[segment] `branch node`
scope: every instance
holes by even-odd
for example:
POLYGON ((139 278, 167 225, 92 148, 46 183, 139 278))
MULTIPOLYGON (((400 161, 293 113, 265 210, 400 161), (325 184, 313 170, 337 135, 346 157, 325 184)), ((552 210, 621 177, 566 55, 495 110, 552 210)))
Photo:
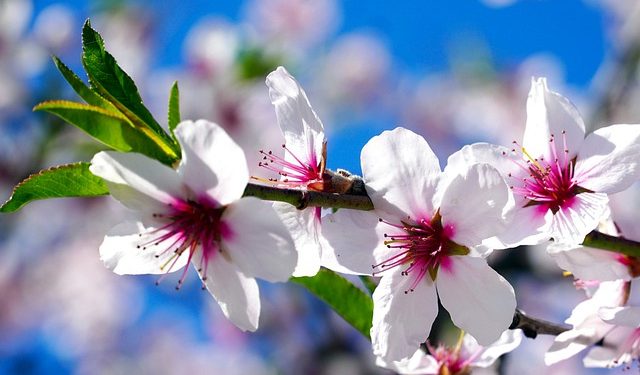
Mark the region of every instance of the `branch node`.
POLYGON ((301 194, 299 200, 299 204, 295 207, 299 210, 302 210, 308 207, 310 199, 310 196, 308 191, 301 191, 301 194))

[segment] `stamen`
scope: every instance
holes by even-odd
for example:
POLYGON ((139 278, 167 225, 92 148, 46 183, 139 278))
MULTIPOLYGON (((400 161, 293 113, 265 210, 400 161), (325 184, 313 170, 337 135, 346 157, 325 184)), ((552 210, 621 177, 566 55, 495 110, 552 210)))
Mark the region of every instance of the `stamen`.
MULTIPOLYGON (((550 135, 549 142, 551 160, 547 161, 542 156, 538 159, 533 157, 524 146, 520 146, 516 141, 512 143, 518 146, 523 156, 522 160, 512 160, 523 174, 509 174, 508 178, 513 178, 514 182, 510 184, 510 188, 514 193, 523 197, 528 201, 525 205, 544 205, 554 213, 558 212, 565 205, 579 192, 578 187, 579 179, 574 178, 574 160, 568 158, 569 152, 566 142, 566 132, 562 131, 563 154, 561 158, 557 153, 555 135, 550 135)), ((511 152, 516 153, 515 147, 511 152)), ((503 151, 502 155, 508 154, 503 151)))
POLYGON ((280 180, 266 179, 252 176, 253 179, 283 187, 294 188, 319 189, 315 186, 323 186, 322 184, 318 185, 317 182, 322 182, 324 177, 324 163, 318 164, 314 155, 310 153, 309 161, 305 162, 303 158, 291 151, 284 143, 282 146, 285 152, 285 156, 280 156, 274 155, 272 151, 266 152, 260 149, 259 153, 263 155, 263 161, 259 162, 258 166, 264 168, 281 176, 280 180), (287 160, 286 155, 291 155, 292 160, 287 160))
POLYGON ((407 276, 411 275, 412 279, 405 293, 412 292, 424 278, 427 274, 434 275, 443 260, 450 255, 449 250, 453 244, 447 237, 442 227, 440 214, 436 213, 433 220, 421 219, 416 223, 409 219, 398 224, 379 218, 379 222, 386 224, 392 229, 394 233, 384 233, 384 245, 395 253, 380 263, 372 265, 374 276, 393 268, 403 266, 402 275, 407 276))
POLYGON ((544 172, 544 168, 538 163, 537 159, 533 158, 524 147, 520 147, 522 152, 529 160, 533 164, 537 167, 540 172, 544 172))
MULTIPOLYGON (((160 227, 152 229, 145 234, 146 239, 135 246, 144 250, 159 247, 159 249, 154 249, 154 258, 166 257, 158 268, 165 273, 156 282, 157 286, 170 272, 174 271, 179 259, 187 252, 187 264, 193 262, 196 251, 200 254, 200 269, 204 269, 205 273, 209 262, 216 252, 224 227, 221 217, 225 207, 218 207, 216 203, 205 200, 201 202, 191 201, 176 201, 173 205, 169 205, 169 214, 154 214, 153 217, 162 221, 160 227)), ((189 268, 184 267, 175 289, 179 290, 184 283, 189 268)))

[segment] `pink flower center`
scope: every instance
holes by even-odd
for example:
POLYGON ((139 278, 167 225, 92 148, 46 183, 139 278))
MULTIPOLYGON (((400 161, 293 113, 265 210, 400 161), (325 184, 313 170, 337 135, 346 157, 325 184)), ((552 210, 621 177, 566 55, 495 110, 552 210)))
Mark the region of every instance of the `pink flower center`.
POLYGON ((324 162, 319 162, 315 154, 310 154, 308 162, 303 161, 304 159, 296 155, 288 148, 283 143, 282 147, 286 153, 291 156, 290 161, 285 157, 281 157, 276 155, 271 151, 266 152, 262 150, 258 151, 263 155, 262 161, 258 165, 276 173, 281 176, 281 180, 269 179, 269 182, 288 188, 305 188, 311 190, 322 191, 325 178, 324 173, 325 171, 324 162))
MULTIPOLYGON (((589 191, 578 186, 578 180, 574 175, 575 159, 569 159, 569 150, 567 149, 565 131, 562 133, 563 145, 563 155, 559 156, 556 151, 555 138, 552 134, 549 142, 552 153, 552 160, 546 160, 542 158, 533 158, 523 147, 519 147, 527 160, 515 163, 529 176, 520 179, 510 187, 514 193, 523 197, 528 201, 524 206, 539 205, 555 214, 560 208, 570 206, 575 196, 582 192, 589 191)), ((514 175, 510 174, 508 176, 515 179, 514 175)), ((515 147, 512 152, 517 153, 515 147)), ((516 141, 512 142, 517 145, 516 141)))
POLYGON ((379 218, 380 221, 396 229, 393 234, 384 233, 385 240, 384 244, 390 249, 394 249, 395 255, 378 264, 372 266, 374 270, 373 275, 400 266, 407 266, 402 274, 407 276, 411 274, 413 278, 410 288, 405 293, 413 291, 418 284, 428 273, 432 280, 436 279, 438 268, 442 265, 446 267, 449 255, 465 255, 470 251, 465 247, 457 244, 449 239, 452 234, 452 228, 443 228, 439 212, 438 211, 430 221, 423 219, 414 224, 403 221, 399 224, 392 223, 379 218))
POLYGON ((464 358, 460 355, 460 348, 450 348, 444 345, 439 345, 438 347, 434 348, 431 344, 427 343, 427 348, 439 365, 438 372, 439 375, 467 375, 471 374, 470 359, 464 358))
MULTIPOLYGON (((188 257, 188 263, 192 262, 197 249, 201 249, 201 256, 197 268, 203 282, 203 290, 206 279, 207 268, 209 263, 217 252, 222 252, 220 243, 223 238, 227 238, 232 234, 230 228, 221 219, 225 207, 213 202, 208 197, 197 201, 177 199, 173 202, 168 204, 168 212, 160 213, 155 213, 151 216, 161 223, 159 227, 148 233, 149 237, 136 246, 142 251, 149 251, 150 248, 154 248, 155 256, 157 258, 171 252, 170 256, 160 269, 167 272, 155 283, 157 284, 169 273, 173 270, 180 256, 187 251, 188 257)), ((177 289, 183 284, 188 268, 185 267, 178 282, 177 289)))

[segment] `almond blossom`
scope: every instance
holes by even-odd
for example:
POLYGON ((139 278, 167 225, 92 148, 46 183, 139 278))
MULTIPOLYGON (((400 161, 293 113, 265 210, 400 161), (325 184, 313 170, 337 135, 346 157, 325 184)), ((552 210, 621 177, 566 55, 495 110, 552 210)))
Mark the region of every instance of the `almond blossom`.
POLYGON ((177 288, 183 283, 187 273, 187 264, 192 263, 200 276, 203 285, 217 301, 226 317, 241 329, 253 331, 257 329, 260 311, 259 291, 255 276, 273 282, 284 282, 291 276, 297 259, 291 237, 270 205, 255 198, 241 198, 249 177, 244 151, 216 124, 201 120, 181 122, 175 129, 175 135, 182 149, 182 159, 175 170, 142 155, 133 153, 101 152, 95 155, 90 166, 91 172, 105 180, 113 197, 135 212, 136 219, 116 226, 105 238, 100 248, 101 258, 108 268, 119 274, 166 274, 183 269, 177 288))
POLYGON ((548 89, 545 78, 533 80, 527 103, 527 121, 522 143, 514 142, 512 149, 483 143, 466 146, 449 160, 449 164, 477 162, 487 162, 499 169, 510 186, 513 196, 513 208, 510 229, 495 238, 502 248, 525 244, 536 244, 552 238, 557 242, 578 244, 582 242, 586 234, 595 229, 607 208, 608 199, 607 194, 618 192, 627 188, 640 177, 640 125, 617 124, 598 129, 585 137, 585 125, 577 110, 568 99, 548 89))
MULTIPOLYGON (((576 278, 583 281, 601 281, 630 280, 640 276, 640 259, 637 257, 611 251, 594 248, 578 244, 564 243, 552 243, 547 248, 549 254, 561 268, 571 273, 576 278)), ((602 233, 619 237, 622 236, 618 229, 611 216, 611 211, 607 208, 603 219, 598 226, 597 230, 602 233)))
POLYGON ((506 280, 494 271, 480 255, 488 253, 481 245, 482 240, 498 234, 503 227, 502 210, 507 201, 508 189, 497 170, 486 164, 467 165, 446 175, 441 172, 438 160, 425 139, 404 128, 397 128, 372 138, 361 152, 362 171, 367 191, 375 207, 374 213, 345 210, 329 215, 323 223, 323 234, 331 246, 323 255, 323 265, 341 272, 383 276, 373 295, 374 302, 373 323, 371 334, 374 353, 388 363, 410 356, 426 340, 438 311, 438 296, 455 324, 471 334, 483 345, 492 344, 511 323, 516 303, 513 289, 506 280))
POLYGON ((603 320, 600 316, 601 308, 611 308, 623 306, 626 302, 629 296, 630 283, 623 280, 603 282, 599 284, 592 297, 578 304, 573 310, 569 318, 565 322, 571 325, 571 329, 562 333, 555 337, 554 342, 545 355, 545 364, 551 365, 569 358, 596 344, 612 331, 613 326, 603 320))
MULTIPOLYGON (((324 190, 328 181, 325 174, 326 150, 326 140, 322 123, 312 108, 304 91, 296 80, 281 66, 267 76, 266 83, 269 88, 269 94, 276 111, 277 119, 285 139, 283 158, 270 151, 260 151, 264 156, 260 165, 280 175, 280 181, 274 181, 278 186, 305 190, 324 190)), ((320 233, 321 207, 311 207, 300 210, 286 203, 276 202, 274 206, 284 224, 291 233, 299 253, 299 261, 293 276, 314 276, 320 268, 321 246, 322 239, 320 233)))
POLYGON ((466 375, 471 374, 474 368, 488 368, 501 356, 513 350, 519 346, 523 336, 521 330, 505 330, 498 340, 485 347, 479 345, 473 337, 467 334, 462 334, 459 341, 455 347, 449 347, 442 345, 435 347, 427 342, 428 355, 421 347, 410 357, 399 361, 387 363, 378 357, 377 361, 378 365, 395 371, 401 374, 439 375, 443 374, 454 375, 466 375))
POLYGON ((609 368, 624 365, 629 369, 632 362, 636 361, 640 361, 640 307, 630 306, 619 307, 601 308, 598 316, 612 327, 607 333, 602 340, 602 344, 592 348, 583 361, 586 367, 605 367, 609 368))

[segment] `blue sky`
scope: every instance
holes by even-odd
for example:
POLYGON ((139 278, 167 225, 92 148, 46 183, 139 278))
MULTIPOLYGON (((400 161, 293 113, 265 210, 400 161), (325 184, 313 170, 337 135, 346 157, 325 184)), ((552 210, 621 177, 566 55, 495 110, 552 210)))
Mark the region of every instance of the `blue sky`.
MULTIPOLYGON (((567 82, 576 86, 583 86, 588 83, 598 68, 606 49, 603 30, 605 20, 600 8, 586 1, 573 0, 561 1, 539 0, 524 0, 503 8, 486 7, 481 1, 468 0, 400 2, 401 4, 378 0, 366 2, 366 6, 360 1, 348 0, 340 3, 343 16, 338 33, 360 30, 371 31, 386 41, 399 65, 417 72, 447 70, 452 45, 457 40, 471 38, 485 43, 499 66, 514 64, 533 54, 546 53, 554 55, 565 65, 567 82)), ((230 1, 192 0, 187 2, 178 0, 154 1, 146 0, 138 3, 156 8, 163 25, 158 37, 164 48, 158 64, 179 64, 181 60, 181 44, 189 28, 199 19, 208 15, 216 14, 233 21, 241 18, 242 2, 230 1)), ((92 2, 77 0, 58 1, 48 0, 35 0, 36 11, 54 2, 71 4, 86 15, 91 8, 92 2)))
MULTIPOLYGON (((550 55, 560 62, 566 83, 578 89, 587 90, 608 49, 605 30, 606 20, 601 8, 588 1, 574 0, 561 1, 541 0, 523 0, 502 8, 489 7, 478 0, 392 2, 377 0, 365 2, 349 0, 338 3, 341 20, 333 36, 355 31, 366 31, 380 38, 390 50, 396 68, 417 75, 426 73, 445 72, 451 68, 452 58, 474 57, 480 45, 481 51, 488 54, 496 68, 500 70, 516 66, 532 55, 550 55)), ((232 22, 242 20, 244 4, 238 1, 182 0, 167 0, 163 1, 141 0, 137 4, 154 8, 154 15, 161 26, 153 31, 158 55, 153 63, 154 67, 175 66, 182 63, 184 38, 189 30, 200 18, 213 16, 225 18, 232 22)), ((352 124, 340 133, 333 134, 329 147, 329 168, 346 168, 357 173, 360 169, 357 155, 364 143, 383 129, 395 126, 397 119, 382 117, 352 124)), ((87 17, 98 1, 90 2, 78 0, 35 0, 36 12, 52 3, 65 3, 73 6, 81 17, 87 17)), ((78 61, 70 61, 71 66, 77 66, 78 61)))

